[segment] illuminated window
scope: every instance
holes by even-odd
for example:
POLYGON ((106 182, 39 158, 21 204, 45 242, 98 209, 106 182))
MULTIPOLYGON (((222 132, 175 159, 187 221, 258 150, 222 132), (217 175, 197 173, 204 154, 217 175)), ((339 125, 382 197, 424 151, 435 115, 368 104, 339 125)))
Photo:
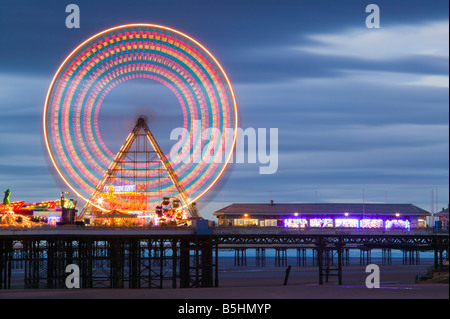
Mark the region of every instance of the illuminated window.
POLYGON ((257 226, 258 224, 258 219, 242 218, 244 219, 235 219, 234 222, 234 226, 257 226))
POLYGON ((324 227, 333 227, 333 220, 331 219, 326 218, 324 219, 310 219, 310 227, 319 227, 323 228, 324 227))
POLYGON ((346 219, 335 219, 335 227, 343 227, 354 228, 358 228, 359 221, 357 220, 359 219, 344 218, 346 219))
POLYGON ((307 225, 307 220, 305 219, 299 218, 296 218, 292 219, 285 219, 284 222, 284 227, 291 228, 305 228, 307 225))
POLYGON ((265 222, 265 226, 277 226, 277 219, 267 219, 263 222, 265 222))
POLYGON ((418 226, 419 228, 423 228, 427 226, 426 220, 422 219, 418 219, 418 226))

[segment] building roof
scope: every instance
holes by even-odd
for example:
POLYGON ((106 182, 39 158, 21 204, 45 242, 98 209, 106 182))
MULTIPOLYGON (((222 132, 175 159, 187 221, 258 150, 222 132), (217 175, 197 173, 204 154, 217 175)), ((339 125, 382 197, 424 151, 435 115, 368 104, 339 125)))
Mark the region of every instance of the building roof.
POLYGON ((393 204, 351 203, 275 203, 271 204, 243 203, 236 203, 225 207, 213 213, 215 216, 248 214, 251 215, 278 215, 299 213, 299 215, 304 214, 342 214, 346 213, 353 214, 365 214, 369 215, 374 214, 394 215, 398 213, 402 215, 431 215, 429 212, 412 204, 393 204))
POLYGON ((441 211, 436 214, 438 216, 450 215, 449 214, 449 209, 448 206, 445 210, 444 207, 441 211))

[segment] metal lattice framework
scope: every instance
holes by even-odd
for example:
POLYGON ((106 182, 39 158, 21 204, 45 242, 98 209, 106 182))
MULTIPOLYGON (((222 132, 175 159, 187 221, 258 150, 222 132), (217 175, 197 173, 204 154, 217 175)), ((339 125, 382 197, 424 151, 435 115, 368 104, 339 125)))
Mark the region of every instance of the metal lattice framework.
MULTIPOLYGON (((313 249, 316 253, 320 284, 330 276, 337 276, 339 283, 342 283, 342 267, 346 249, 389 248, 410 251, 429 250, 434 252, 436 269, 442 267, 444 258, 448 259, 449 241, 448 234, 411 235, 403 234, 303 234, 236 234, 197 235, 190 230, 175 231, 158 234, 146 231, 134 231, 133 235, 119 232, 113 235, 99 231, 82 231, 74 232, 70 230, 56 234, 49 233, 17 232, 0 236, 0 289, 9 289, 11 283, 12 263, 19 262, 24 264, 24 282, 26 288, 64 288, 65 266, 73 263, 78 265, 81 271, 82 287, 145 288, 162 288, 165 281, 174 287, 203 287, 218 286, 218 251, 225 246, 245 254, 245 249, 249 247, 275 247, 280 253, 291 248, 302 248, 313 249)), ((286 265, 280 257, 280 266, 286 265)), ((245 262, 245 258, 240 258, 240 262, 245 262)))
POLYGON ((177 175, 147 125, 144 118, 139 118, 135 126, 130 134, 94 191, 78 217, 80 220, 84 217, 90 208, 94 206, 100 209, 111 210, 116 209, 130 211, 147 211, 154 208, 150 207, 151 203, 160 200, 163 196, 161 185, 164 177, 172 182, 174 190, 167 188, 164 197, 169 191, 173 193, 178 190, 178 195, 190 214, 192 218, 201 218, 195 204, 191 202, 186 192, 177 175), (133 191, 127 192, 122 192, 124 196, 113 195, 114 185, 118 185, 133 186, 133 191), (155 180, 160 183, 156 193, 153 187, 148 186, 155 180), (138 145, 132 149, 137 143, 138 145))

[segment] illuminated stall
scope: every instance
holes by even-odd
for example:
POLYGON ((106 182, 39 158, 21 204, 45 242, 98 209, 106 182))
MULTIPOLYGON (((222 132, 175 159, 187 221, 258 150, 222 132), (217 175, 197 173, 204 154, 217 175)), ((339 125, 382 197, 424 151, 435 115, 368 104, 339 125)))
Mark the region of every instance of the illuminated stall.
POLYGON ((361 219, 360 222, 360 226, 361 228, 374 229, 381 229, 384 227, 384 223, 383 219, 361 219))
POLYGON ((310 225, 311 227, 326 228, 333 227, 333 219, 329 218, 314 218, 310 219, 310 225))
POLYGON ((304 218, 293 218, 291 219, 285 219, 284 222, 284 227, 291 228, 306 228, 308 225, 308 221, 304 218))
POLYGON ((386 220, 385 225, 386 230, 396 229, 403 230, 410 230, 411 226, 409 221, 407 220, 393 219, 395 220, 386 220))
POLYGON ((143 225, 143 219, 138 217, 142 215, 139 213, 134 213, 122 212, 117 210, 113 210, 108 212, 96 212, 91 221, 94 226, 112 226, 125 227, 143 225))
POLYGON ((338 218, 336 219, 335 220, 335 227, 356 228, 360 227, 359 226, 359 220, 355 218, 338 218))

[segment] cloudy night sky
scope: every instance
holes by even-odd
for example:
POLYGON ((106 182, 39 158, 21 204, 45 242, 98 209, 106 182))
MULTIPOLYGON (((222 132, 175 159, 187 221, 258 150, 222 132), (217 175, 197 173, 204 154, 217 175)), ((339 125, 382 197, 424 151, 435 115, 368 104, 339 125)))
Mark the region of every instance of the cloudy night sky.
MULTIPOLYGON (((108 28, 129 23, 152 23, 176 29, 196 39, 214 55, 227 73, 236 95, 240 128, 278 128, 278 168, 275 174, 259 174, 262 163, 231 163, 224 176, 199 203, 203 216, 209 218, 214 210, 234 202, 332 202, 363 202, 368 202, 411 203, 430 211, 432 190, 438 208, 446 207, 449 199, 449 4, 447 0, 432 1, 330 0, 302 1, 202 0, 92 1, 2 0, 0 6, 0 188, 11 190, 11 201, 40 201, 58 198, 61 191, 69 189, 55 173, 44 144, 42 117, 45 99, 52 77, 67 55, 87 38, 108 28), (66 5, 76 3, 80 9, 80 29, 66 28, 66 5), (373 3, 380 7, 380 28, 366 28, 366 6, 373 3)), ((156 118, 161 127, 158 134, 163 145, 171 143, 168 132, 179 125, 171 108, 165 113, 150 107, 156 103, 174 104, 177 100, 140 82, 129 83, 112 91, 102 107, 103 130, 111 143, 123 143, 137 115, 144 113, 156 118)))

